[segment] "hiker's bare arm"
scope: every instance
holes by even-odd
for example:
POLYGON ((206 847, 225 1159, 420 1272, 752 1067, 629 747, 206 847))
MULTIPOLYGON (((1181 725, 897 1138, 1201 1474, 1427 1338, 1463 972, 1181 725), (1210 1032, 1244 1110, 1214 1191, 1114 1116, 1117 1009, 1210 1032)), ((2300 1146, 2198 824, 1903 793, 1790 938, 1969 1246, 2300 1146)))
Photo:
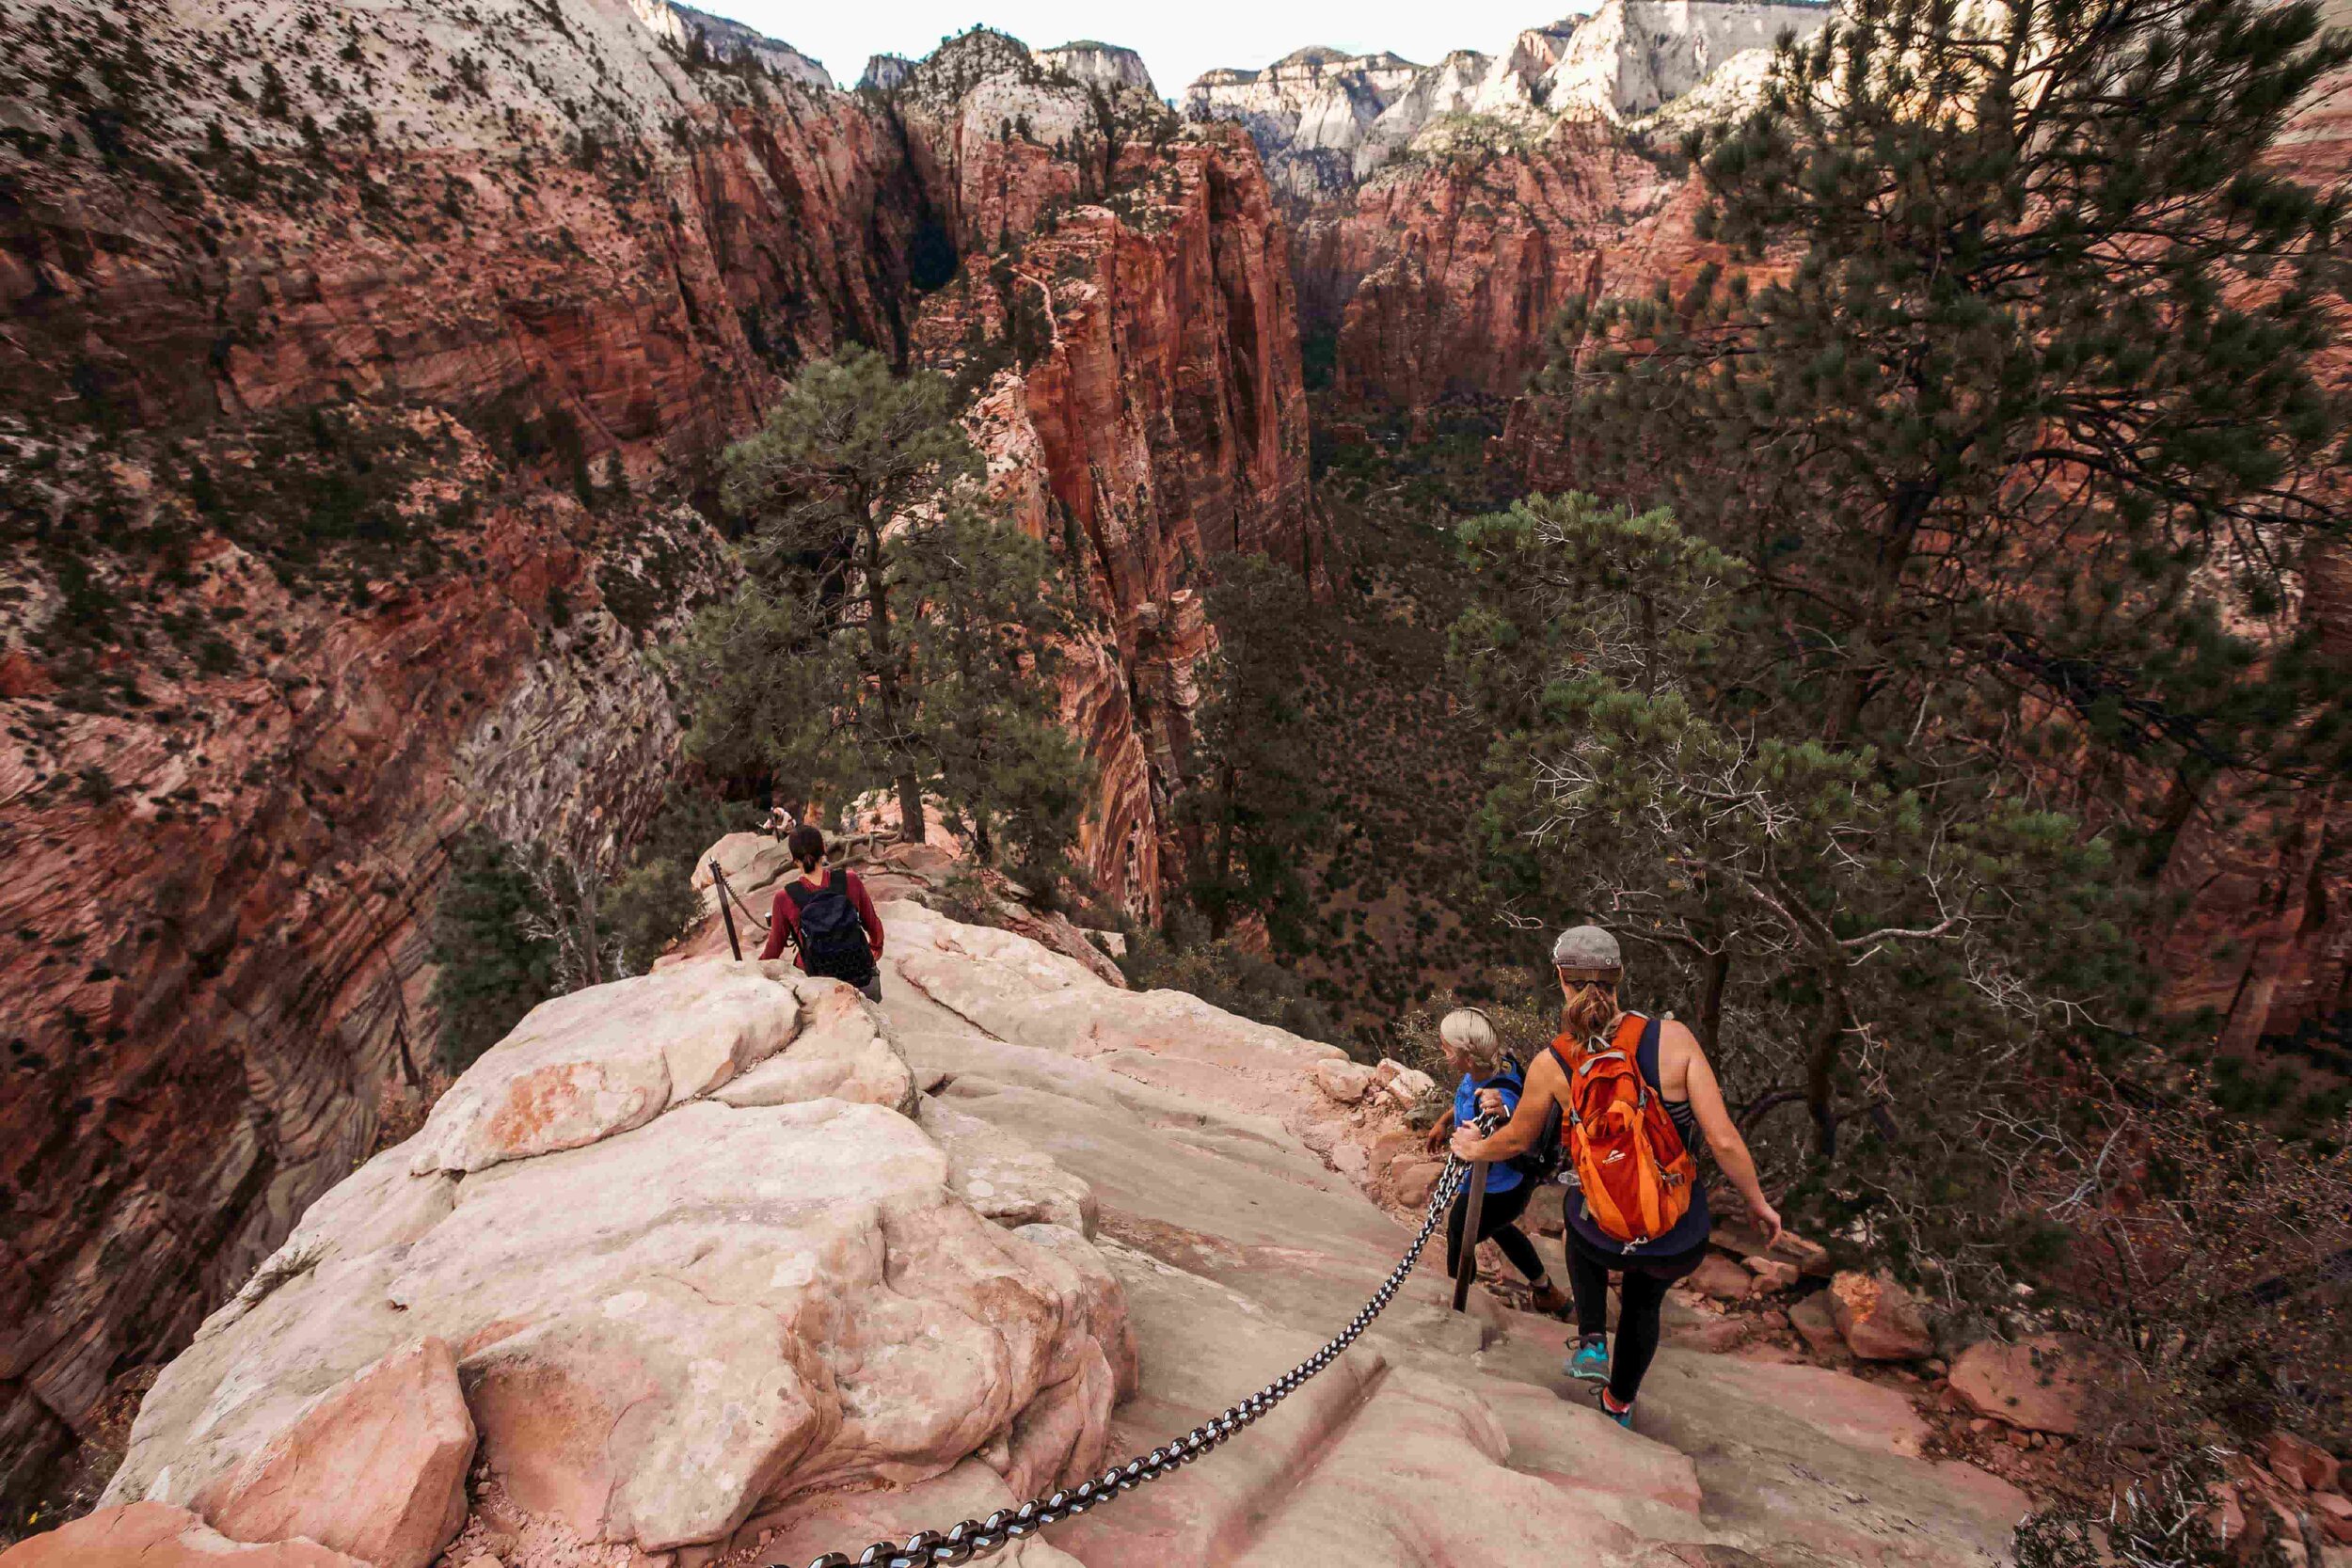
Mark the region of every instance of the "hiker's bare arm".
POLYGON ((1432 1151, 1442 1148, 1454 1130, 1454 1116, 1450 1107, 1433 1126, 1424 1139, 1424 1148, 1432 1151))
POLYGON ((1510 1121, 1483 1139, 1470 1127, 1456 1130, 1450 1145, 1454 1155, 1469 1161, 1494 1161, 1511 1158, 1526 1151, 1537 1139, 1564 1082, 1556 1063, 1549 1053, 1537 1059, 1527 1074, 1523 1094, 1510 1121))
POLYGON ((1754 1221, 1763 1230, 1768 1246, 1782 1230, 1780 1216, 1763 1193, 1754 1159, 1728 1111, 1712 1068, 1695 1038, 1684 1025, 1669 1022, 1661 1043, 1670 1053, 1686 1053, 1686 1095, 1720 1167, 1739 1190, 1754 1221))

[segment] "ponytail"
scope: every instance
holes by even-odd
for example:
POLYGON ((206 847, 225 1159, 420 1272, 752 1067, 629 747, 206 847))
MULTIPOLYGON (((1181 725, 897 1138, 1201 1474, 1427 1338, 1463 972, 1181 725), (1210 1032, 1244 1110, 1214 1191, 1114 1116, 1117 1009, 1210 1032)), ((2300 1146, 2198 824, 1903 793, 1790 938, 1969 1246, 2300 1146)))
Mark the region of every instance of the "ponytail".
POLYGON ((1618 983, 1614 978, 1604 981, 1570 982, 1565 998, 1562 1018, 1562 1032, 1581 1047, 1588 1047, 1606 1035, 1621 1015, 1617 993, 1618 983))

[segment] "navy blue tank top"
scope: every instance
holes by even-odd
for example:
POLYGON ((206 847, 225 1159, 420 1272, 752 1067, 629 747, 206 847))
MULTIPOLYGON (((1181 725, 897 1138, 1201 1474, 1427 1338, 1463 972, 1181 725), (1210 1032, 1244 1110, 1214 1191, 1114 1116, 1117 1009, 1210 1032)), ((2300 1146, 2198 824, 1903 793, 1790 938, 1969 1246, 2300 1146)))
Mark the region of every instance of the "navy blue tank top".
MULTIPOLYGON (((1694 1182, 1691 1204, 1683 1217, 1664 1234, 1647 1243, 1624 1243, 1601 1231, 1589 1217, 1580 1192, 1570 1187, 1565 1206, 1565 1220, 1590 1250, 1628 1257, 1665 1256, 1688 1251, 1704 1243, 1712 1230, 1704 1180, 1694 1182)), ((1660 1019, 1648 1018, 1636 1051, 1636 1067, 1652 1091, 1657 1094, 1686 1147, 1695 1154, 1700 1148, 1696 1114, 1688 1101, 1666 1099, 1661 1086, 1660 1053, 1662 1027, 1660 1019)))

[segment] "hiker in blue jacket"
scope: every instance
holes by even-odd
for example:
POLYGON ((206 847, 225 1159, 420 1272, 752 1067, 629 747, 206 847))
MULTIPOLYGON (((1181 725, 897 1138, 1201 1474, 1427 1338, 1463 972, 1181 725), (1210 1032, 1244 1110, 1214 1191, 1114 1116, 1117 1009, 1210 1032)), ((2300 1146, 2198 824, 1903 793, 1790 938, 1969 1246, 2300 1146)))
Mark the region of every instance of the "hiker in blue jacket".
MULTIPOLYGON (((1439 1024, 1440 1046, 1449 1068, 1460 1073, 1453 1110, 1429 1132, 1428 1148, 1441 1150, 1456 1126, 1469 1126, 1481 1114, 1496 1113, 1507 1117, 1518 1104, 1523 1084, 1522 1069, 1504 1053, 1490 1020, 1480 1008, 1461 1008, 1448 1014, 1439 1024)), ((1532 1241, 1516 1224, 1541 1185, 1504 1160, 1488 1165, 1477 1241, 1494 1240, 1508 1260, 1533 1286, 1534 1309, 1556 1316, 1567 1310, 1570 1299, 1554 1288, 1532 1241)), ((1454 1272, 1470 1198, 1467 1187, 1454 1200, 1448 1219, 1445 1255, 1449 1275, 1454 1272)))

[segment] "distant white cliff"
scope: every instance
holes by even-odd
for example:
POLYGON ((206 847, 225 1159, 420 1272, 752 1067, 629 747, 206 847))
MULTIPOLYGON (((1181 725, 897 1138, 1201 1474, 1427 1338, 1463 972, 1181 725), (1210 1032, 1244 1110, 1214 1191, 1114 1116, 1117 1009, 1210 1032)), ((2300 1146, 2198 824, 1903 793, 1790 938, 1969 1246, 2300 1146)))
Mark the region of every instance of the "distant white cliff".
POLYGON ((1134 50, 1087 39, 1036 51, 1035 57, 1042 67, 1064 73, 1082 84, 1115 91, 1127 87, 1154 93, 1153 84, 1140 56, 1134 50))
POLYGON ((1831 8, 1820 5, 1726 3, 1723 0, 1611 0, 1577 29, 1561 59, 1544 80, 1543 103, 1553 114, 1620 120, 1650 114, 1698 87, 1711 72, 1743 52, 1771 49, 1784 31, 1808 37, 1827 20, 1831 8))
POLYGON ((745 50, 763 66, 783 78, 815 88, 830 90, 836 85, 822 65, 785 42, 768 37, 740 23, 667 0, 630 0, 631 8, 651 31, 683 50, 698 33, 716 59, 730 60, 745 50))
MULTIPOLYGON (((1783 31, 1807 37, 1829 17, 1827 5, 1757 3, 1754 0, 1606 0, 1596 12, 1521 32, 1509 51, 1495 57, 1465 49, 1424 68, 1386 53, 1352 56, 1323 47, 1301 49, 1263 70, 1213 70, 1187 86, 1182 106, 1187 119, 1238 120, 1257 141, 1277 187, 1302 200, 1335 196, 1361 182, 1438 123, 1472 116, 1538 127, 1563 118, 1621 122, 1646 117, 1681 99, 1728 62, 1749 56, 1725 75, 1754 90, 1770 50, 1783 31)), ((1739 96, 1736 90, 1708 98, 1711 104, 1739 96)))

